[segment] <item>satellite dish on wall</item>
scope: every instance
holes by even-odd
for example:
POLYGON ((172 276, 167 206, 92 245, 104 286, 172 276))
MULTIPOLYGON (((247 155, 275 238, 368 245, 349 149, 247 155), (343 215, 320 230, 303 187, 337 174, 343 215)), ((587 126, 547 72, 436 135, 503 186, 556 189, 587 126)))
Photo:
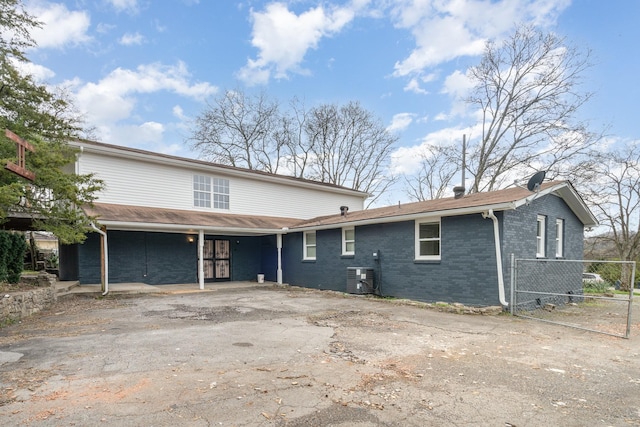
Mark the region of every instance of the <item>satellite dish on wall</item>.
POLYGON ((535 173, 529 180, 527 184, 527 189, 532 192, 537 191, 538 191, 546 175, 546 171, 540 171, 536 173, 535 173))

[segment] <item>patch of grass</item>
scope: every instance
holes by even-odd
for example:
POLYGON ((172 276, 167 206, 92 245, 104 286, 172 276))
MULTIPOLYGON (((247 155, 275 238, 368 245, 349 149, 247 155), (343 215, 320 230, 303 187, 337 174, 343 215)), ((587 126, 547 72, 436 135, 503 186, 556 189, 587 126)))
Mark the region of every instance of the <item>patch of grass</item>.
POLYGON ((9 317, 11 318, 8 318, 0 319, 0 329, 7 327, 16 323, 20 320, 19 319, 9 317))
POLYGON ((610 286, 607 282, 588 281, 584 281, 583 284, 583 288, 585 293, 602 293, 607 292, 610 286))

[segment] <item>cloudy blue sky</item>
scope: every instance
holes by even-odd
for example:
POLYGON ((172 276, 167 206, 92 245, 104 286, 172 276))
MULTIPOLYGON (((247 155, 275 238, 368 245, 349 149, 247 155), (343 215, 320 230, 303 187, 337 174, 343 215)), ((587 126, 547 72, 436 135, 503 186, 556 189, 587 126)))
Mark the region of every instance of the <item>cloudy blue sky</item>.
POLYGON ((319 103, 344 103, 356 99, 400 136, 393 166, 395 172, 412 172, 420 145, 426 142, 453 142, 474 124, 461 111, 456 100, 467 88, 466 69, 478 62, 486 40, 506 38, 517 23, 529 23, 565 36, 570 43, 592 50, 594 65, 585 76, 584 90, 596 92, 591 102, 581 112, 581 118, 589 120, 596 131, 606 127, 612 138, 623 142, 638 139, 638 111, 640 63, 640 1, 632 0, 362 0, 342 1, 292 0, 288 1, 138 0, 55 1, 25 0, 27 10, 45 24, 33 34, 38 46, 27 53, 32 63, 29 71, 48 84, 65 86, 72 94, 99 141, 196 158, 184 140, 189 136, 189 122, 204 108, 206 100, 227 89, 241 88, 249 93, 262 90, 284 103, 295 96, 304 100, 307 106, 319 103))

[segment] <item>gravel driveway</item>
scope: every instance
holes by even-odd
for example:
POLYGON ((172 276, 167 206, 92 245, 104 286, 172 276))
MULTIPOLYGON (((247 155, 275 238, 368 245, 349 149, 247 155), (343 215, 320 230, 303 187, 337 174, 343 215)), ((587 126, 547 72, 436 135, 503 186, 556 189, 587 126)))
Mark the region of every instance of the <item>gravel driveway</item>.
POLYGON ((103 425, 132 426, 479 426, 619 426, 640 425, 640 325, 634 322, 631 339, 627 340, 503 315, 492 316, 451 314, 390 301, 294 288, 262 288, 193 293, 104 298, 72 297, 58 302, 52 309, 0 330, 0 417, 3 425, 72 426, 103 425))

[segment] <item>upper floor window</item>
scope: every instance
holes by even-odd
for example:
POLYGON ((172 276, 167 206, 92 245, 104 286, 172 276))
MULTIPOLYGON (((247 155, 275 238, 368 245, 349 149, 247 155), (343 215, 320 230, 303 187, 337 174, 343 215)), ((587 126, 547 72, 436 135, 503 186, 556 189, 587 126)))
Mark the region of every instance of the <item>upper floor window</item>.
POLYGON ((416 221, 415 257, 418 260, 440 260, 441 256, 441 232, 440 221, 436 221, 422 222, 416 221))
POLYGON ((303 232, 303 259, 308 260, 316 260, 316 231, 311 231, 309 232, 303 232))
POLYGON ((193 184, 194 206, 197 207, 201 207, 221 209, 229 210, 229 180, 227 179, 213 177, 201 175, 193 175, 193 184))
POLYGON ((355 228, 342 228, 342 255, 355 255, 355 228))
POLYGON ((556 219, 556 257, 559 258, 564 257, 564 219, 556 219))
POLYGON ((193 178, 194 204, 195 207, 211 207, 211 181, 210 177, 199 175, 194 175, 193 178))
POLYGON ((546 253, 545 249, 546 245, 545 237, 546 235, 546 217, 542 215, 538 215, 537 218, 536 247, 536 257, 541 258, 545 257, 546 253))

